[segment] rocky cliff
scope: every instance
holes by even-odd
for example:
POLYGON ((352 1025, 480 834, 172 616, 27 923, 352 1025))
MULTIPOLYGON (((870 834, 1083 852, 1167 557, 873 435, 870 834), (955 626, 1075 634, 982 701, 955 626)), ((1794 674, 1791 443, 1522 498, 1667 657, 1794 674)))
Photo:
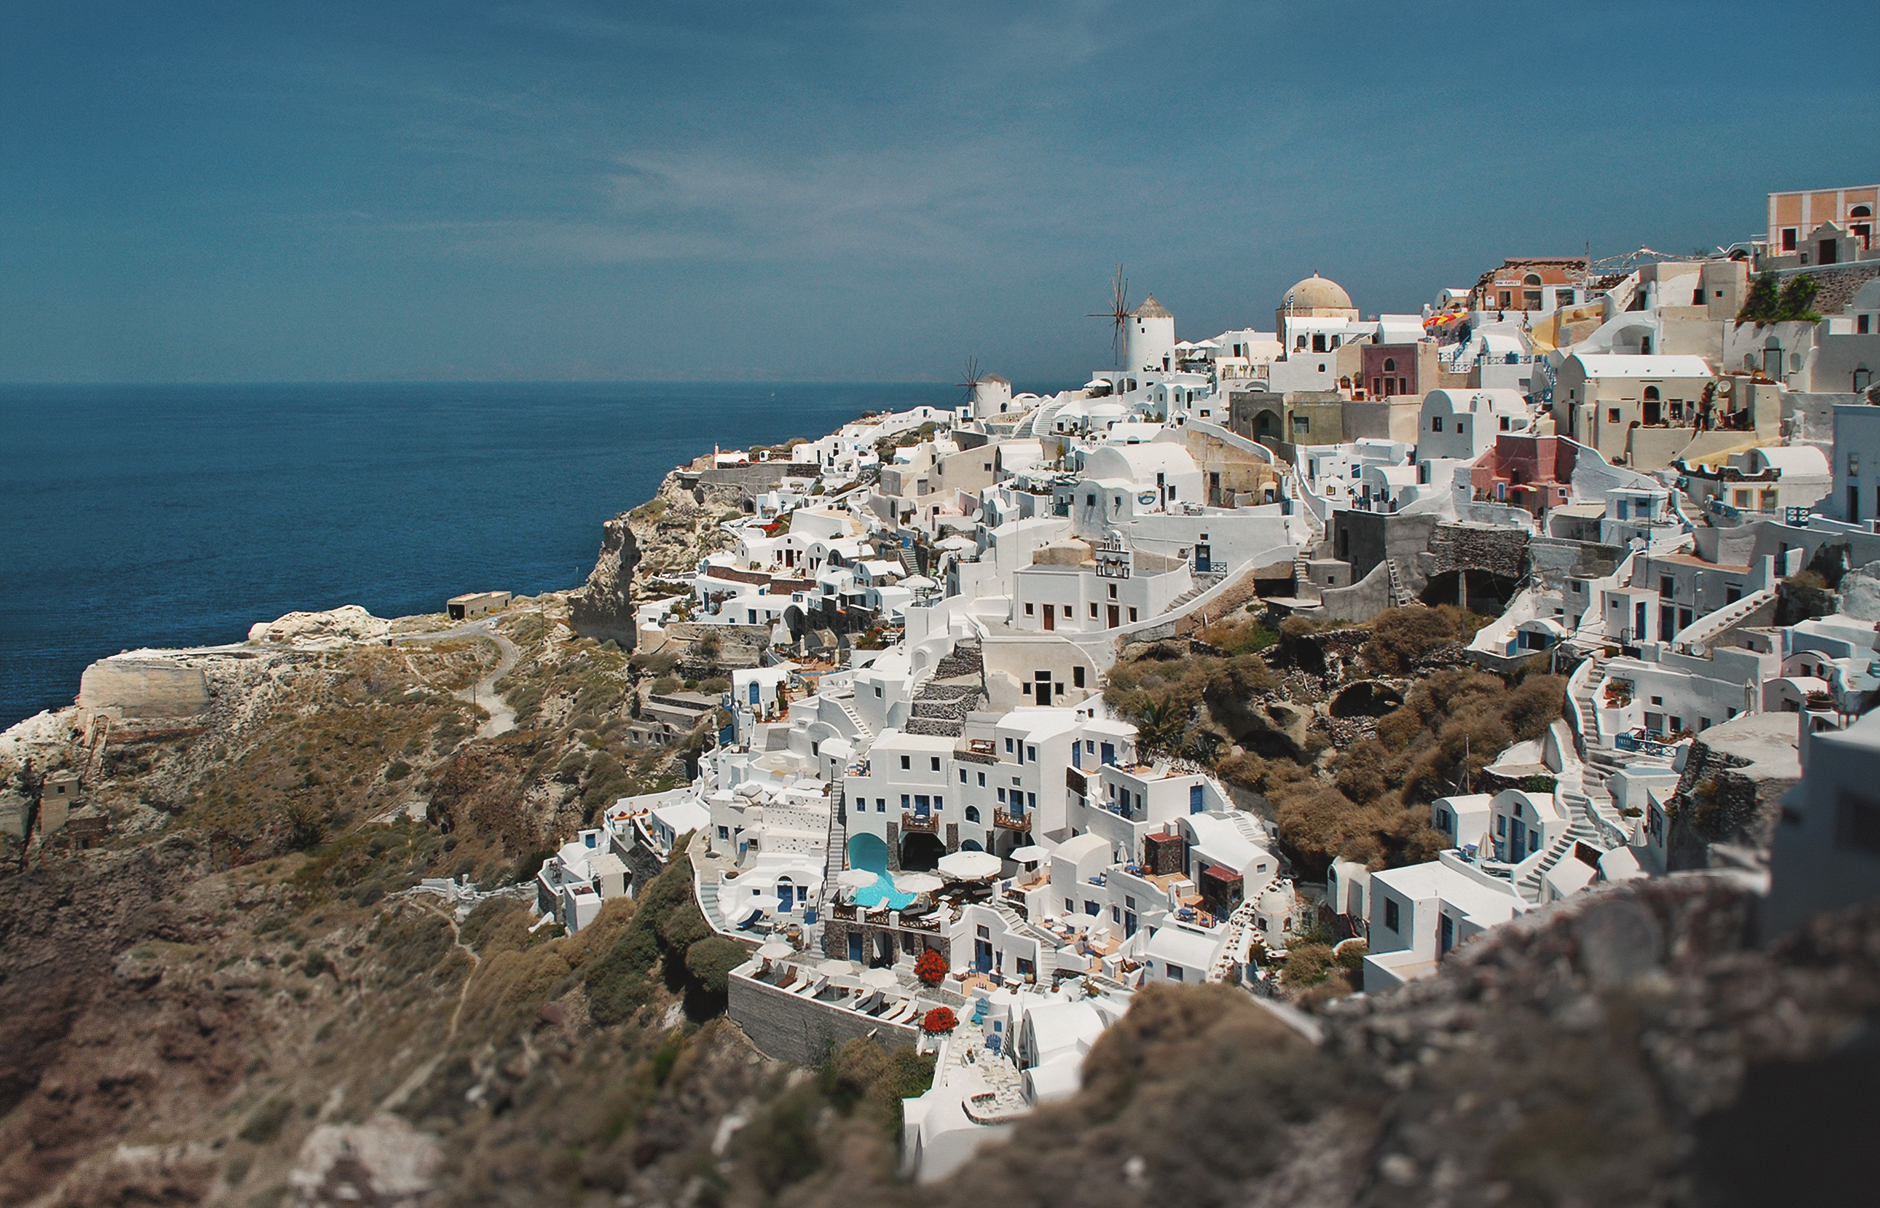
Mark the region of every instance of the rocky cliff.
POLYGON ((634 572, 639 559, 639 548, 629 523, 629 514, 624 513, 604 522, 602 544, 594 567, 583 586, 569 593, 570 624, 576 633, 600 641, 612 640, 624 650, 633 650, 636 633, 631 586, 634 572))

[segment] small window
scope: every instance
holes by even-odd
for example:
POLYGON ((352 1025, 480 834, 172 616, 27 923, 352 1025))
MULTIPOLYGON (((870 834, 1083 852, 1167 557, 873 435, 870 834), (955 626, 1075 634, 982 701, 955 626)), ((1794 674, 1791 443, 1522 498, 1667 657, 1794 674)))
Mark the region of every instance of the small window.
MULTIPOLYGON (((1024 615, 1029 616, 1035 615, 1035 605, 1028 601, 1024 606, 1024 615)), ((1615 414, 1614 412, 1616 422, 1616 411, 1615 414)))
POLYGON ((1008 736, 1005 740, 1005 749, 1006 753, 1013 753, 1015 746, 1014 739, 1008 736))
POLYGON ((1166 964, 1165 969, 1169 980, 1176 982, 1183 982, 1185 977, 1185 972, 1183 967, 1172 964, 1166 964))
POLYGON ((959 779, 962 784, 967 783, 968 778, 966 769, 962 768, 959 771, 959 779))
POLYGON ((1386 899, 1384 905, 1384 924, 1387 929, 1395 932, 1400 930, 1400 919, 1398 903, 1390 899, 1386 899))
POLYGON ((1432 417, 1431 426, 1431 431, 1439 433, 1444 431, 1444 419, 1441 415, 1432 417))
MULTIPOLYGON (((1073 667, 1072 674, 1074 687, 1082 689, 1085 685, 1085 669, 1081 664, 1073 667)), ((1093 604, 1092 609, 1093 616, 1095 612, 1095 607, 1093 604)))
POLYGON ((936 772, 941 770, 941 761, 939 757, 931 757, 931 770, 936 772))
POLYGON ((983 771, 977 774, 977 783, 978 787, 986 787, 986 775, 983 771))
MULTIPOLYGON (((1618 424, 1621 420, 1621 413, 1620 408, 1608 408, 1607 415, 1607 422, 1613 424, 1618 424)), ((1026 609, 1029 613, 1029 604, 1026 609)))
POLYGON ((906 755, 900 756, 900 765, 903 770, 907 770, 911 769, 911 758, 906 755))

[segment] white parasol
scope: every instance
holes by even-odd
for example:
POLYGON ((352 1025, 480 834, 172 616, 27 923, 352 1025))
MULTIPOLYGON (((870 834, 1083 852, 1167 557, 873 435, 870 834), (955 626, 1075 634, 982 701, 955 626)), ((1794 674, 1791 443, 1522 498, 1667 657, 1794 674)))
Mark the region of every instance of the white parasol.
POLYGON ((895 887, 903 892, 916 894, 931 893, 940 889, 944 883, 941 878, 930 873, 916 873, 899 874, 893 878, 895 887))
POLYGON ((963 850, 941 857, 937 865, 941 873, 961 880, 980 880, 997 876, 1002 870, 1002 861, 997 857, 982 851, 967 851, 963 850))

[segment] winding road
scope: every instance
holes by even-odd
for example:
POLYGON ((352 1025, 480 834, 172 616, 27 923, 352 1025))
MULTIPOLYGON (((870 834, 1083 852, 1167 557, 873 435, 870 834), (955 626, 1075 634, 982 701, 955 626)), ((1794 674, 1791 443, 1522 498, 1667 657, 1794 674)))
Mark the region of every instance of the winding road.
POLYGON ((488 711, 489 717, 478 730, 478 737, 491 737, 513 730, 515 726, 515 712, 496 691, 495 683, 515 667, 521 654, 513 642, 495 628, 495 618, 483 618, 446 629, 406 635, 394 635, 392 645, 435 642, 465 637, 482 638, 493 642, 499 650, 499 661, 489 674, 468 688, 456 691, 453 695, 488 711))

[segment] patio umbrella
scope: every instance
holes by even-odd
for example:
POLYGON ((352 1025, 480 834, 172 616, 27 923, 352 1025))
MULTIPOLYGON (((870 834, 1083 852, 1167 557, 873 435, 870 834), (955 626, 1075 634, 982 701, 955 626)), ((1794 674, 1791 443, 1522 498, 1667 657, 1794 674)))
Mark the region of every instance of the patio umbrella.
POLYGON ((1029 864, 1038 862, 1044 859, 1049 854, 1041 847, 1034 844, 1017 848, 1011 852, 1009 858, 1022 864, 1029 864))
POLYGON ((902 892, 917 894, 936 892, 944 883, 941 878, 930 873, 917 873, 899 874, 893 878, 894 886, 902 892))
POLYGON ((773 939, 760 946, 755 952, 758 957, 769 960, 786 958, 794 954, 795 949, 785 941, 773 939))
POLYGON ((878 876, 873 872, 863 869, 847 869, 838 874, 837 883, 840 888, 849 889, 856 889, 872 886, 877 882, 878 876))
POLYGON ((840 977, 852 975, 855 971, 855 963, 845 960, 831 959, 820 962, 817 966, 818 973, 831 977, 840 977))
POLYGON ((864 984, 883 989, 893 988, 898 985, 898 978, 891 969, 883 968, 865 970, 859 977, 864 984))
POLYGON ((1002 861, 997 857, 982 851, 967 851, 963 850, 941 857, 937 864, 941 873, 963 880, 980 880, 997 876, 1002 869, 1002 861))

